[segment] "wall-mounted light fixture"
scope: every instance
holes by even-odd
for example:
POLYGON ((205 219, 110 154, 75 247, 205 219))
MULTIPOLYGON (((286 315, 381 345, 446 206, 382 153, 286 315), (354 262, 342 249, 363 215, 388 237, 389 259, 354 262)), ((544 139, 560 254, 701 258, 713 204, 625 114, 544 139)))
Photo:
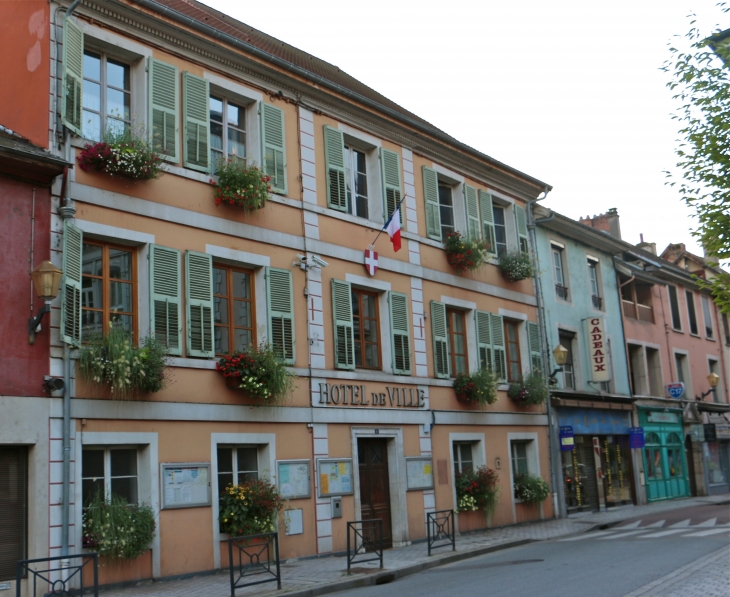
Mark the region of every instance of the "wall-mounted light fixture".
POLYGON ((62 271, 54 266, 50 261, 43 261, 30 275, 32 279, 35 291, 39 298, 44 301, 44 305, 40 309, 35 317, 29 318, 29 344, 33 344, 35 339, 35 335, 45 314, 50 312, 50 302, 56 298, 58 294, 62 277, 62 271))
POLYGON ((566 363, 569 352, 566 348, 560 344, 552 351, 556 364, 559 366, 549 375, 549 380, 551 384, 558 383, 555 377, 558 373, 563 371, 563 365, 566 363))
POLYGON ((720 377, 716 373, 712 372, 706 378, 710 386, 709 390, 703 393, 702 393, 700 397, 695 397, 696 400, 702 400, 710 394, 715 392, 717 387, 719 383, 720 377))

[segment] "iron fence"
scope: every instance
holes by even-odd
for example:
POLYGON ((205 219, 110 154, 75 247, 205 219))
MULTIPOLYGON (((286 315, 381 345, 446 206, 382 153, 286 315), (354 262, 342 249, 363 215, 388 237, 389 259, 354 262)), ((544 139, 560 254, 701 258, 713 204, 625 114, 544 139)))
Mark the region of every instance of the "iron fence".
POLYGON ((73 595, 91 594, 98 597, 98 553, 87 553, 17 561, 16 571, 16 597, 21 597, 21 580, 27 577, 27 588, 24 594, 28 597, 69 597, 73 595), (70 565, 63 565, 67 559, 70 565))
POLYGON ((231 597, 235 597, 235 589, 276 581, 278 589, 281 589, 281 579, 278 537, 276 532, 262 534, 228 538, 229 565, 230 577, 231 597), (265 578, 256 578, 263 574, 265 578))
POLYGON ((349 571, 353 563, 362 563, 379 560, 379 568, 383 569, 383 554, 382 519, 371 519, 369 520, 352 521, 347 523, 347 570, 349 571), (354 560, 359 556, 365 556, 366 559, 362 559, 354 560), (374 552, 375 557, 368 557, 366 556, 374 552))
POLYGON ((454 510, 444 510, 427 513, 426 525, 427 527, 428 551, 429 557, 433 549, 437 549, 443 547, 451 546, 453 551, 455 551, 455 537, 454 514, 454 510))

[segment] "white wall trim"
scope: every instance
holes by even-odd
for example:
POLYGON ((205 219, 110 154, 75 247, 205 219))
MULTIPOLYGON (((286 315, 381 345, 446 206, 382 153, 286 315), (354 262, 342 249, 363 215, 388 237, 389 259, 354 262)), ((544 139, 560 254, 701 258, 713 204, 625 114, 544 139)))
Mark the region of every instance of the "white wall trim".
POLYGON ((506 309, 499 308, 498 313, 501 316, 526 322, 529 320, 527 314, 506 309))
POLYGON ((391 291, 391 283, 389 282, 348 273, 346 275, 346 281, 361 287, 379 290, 384 292, 391 291))
POLYGON ((440 299, 442 303, 449 306, 463 309, 472 310, 477 310, 477 305, 475 302, 458 299, 443 295, 442 295, 440 299))
MULTIPOLYGON (((517 524, 516 509, 516 501, 513 490, 514 484, 514 474, 512 462, 511 442, 516 441, 526 441, 530 442, 527 446, 528 472, 532 475, 541 476, 540 467, 538 436, 537 432, 511 432, 507 434, 510 481, 509 490, 512 504, 513 522, 517 524)), ((542 504, 541 506, 541 518, 542 516, 542 504)))
POLYGON ((246 252, 218 246, 214 245, 206 244, 206 253, 218 258, 225 259, 247 266, 258 267, 265 267, 270 266, 270 258, 269 256, 246 252))
POLYGON ((75 219, 75 225, 86 234, 90 234, 107 238, 113 242, 122 242, 126 241, 136 244, 155 244, 155 235, 147 233, 107 225, 85 220, 75 219))
MULTIPOLYGON (((453 478, 455 467, 453 455, 453 445, 457 442, 466 442, 474 444, 472 451, 473 463, 474 468, 476 469, 482 466, 486 466, 488 462, 486 452, 485 433, 470 433, 454 432, 449 434, 449 458, 451 475, 452 479, 451 488, 454 511, 458 506, 456 494, 455 480, 453 478)), ((459 518, 457 513, 456 520, 456 531, 459 532, 459 518)))

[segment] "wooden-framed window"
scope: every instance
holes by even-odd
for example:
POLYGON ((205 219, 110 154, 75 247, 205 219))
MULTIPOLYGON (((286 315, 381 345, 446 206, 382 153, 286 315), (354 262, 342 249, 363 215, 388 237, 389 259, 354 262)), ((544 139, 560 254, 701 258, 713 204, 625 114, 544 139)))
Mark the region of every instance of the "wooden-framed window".
POLYGON ((453 451, 454 473, 463 473, 471 471, 474 469, 473 453, 473 442, 453 442, 453 451))
POLYGON ((129 133, 131 125, 131 99, 130 66, 97 52, 86 50, 83 55, 83 68, 82 133, 84 138, 100 142, 107 131, 117 134, 129 133))
POLYGON ((464 374, 468 373, 468 355, 465 316, 463 311, 454 309, 446 308, 447 322, 447 330, 449 341, 451 368, 451 374, 454 378, 457 374, 464 374))
POLYGON ((216 263, 213 267, 214 321, 214 337, 215 353, 220 354, 231 353, 235 351, 245 351, 248 347, 256 344, 255 331, 255 305, 253 287, 253 271, 216 263))
POLYGON ((355 364, 356 368, 375 369, 381 369, 381 355, 379 325, 378 294, 356 288, 352 288, 351 295, 353 315, 353 325, 355 364))
POLYGON ((209 99, 210 134, 210 146, 212 169, 214 173, 218 161, 223 157, 245 159, 246 153, 245 108, 225 98, 211 95, 209 99))
POLYGON ((520 357, 519 336, 518 323, 510 320, 505 320, 504 324, 507 364, 507 368, 508 382, 518 381, 521 375, 521 364, 520 357))
POLYGON ((497 255, 500 256, 507 252, 508 248, 507 243, 507 236, 505 215, 505 211, 504 207, 494 204, 492 208, 493 213, 496 249, 492 247, 492 252, 496 252, 497 255))
POLYGON ((223 446, 219 445, 217 448, 218 470, 218 481, 219 491, 223 491, 229 484, 238 485, 250 480, 254 480, 258 479, 258 446, 223 446))
POLYGON ((136 277, 136 252, 133 248, 98 242, 85 239, 83 244, 82 261, 82 290, 81 295, 82 317, 82 337, 86 339, 104 333, 109 324, 125 329, 135 341, 136 337, 137 296, 136 277))
POLYGON ((97 493, 101 493, 106 499, 110 499, 112 494, 124 497, 130 505, 138 503, 138 451, 136 447, 117 447, 111 448, 96 447, 92 448, 84 448, 82 454, 82 488, 83 504, 86 505, 97 493))
POLYGON ((452 187, 448 185, 439 183, 438 186, 438 194, 440 218, 441 235, 444 242, 449 234, 455 231, 455 224, 454 209, 452 187))

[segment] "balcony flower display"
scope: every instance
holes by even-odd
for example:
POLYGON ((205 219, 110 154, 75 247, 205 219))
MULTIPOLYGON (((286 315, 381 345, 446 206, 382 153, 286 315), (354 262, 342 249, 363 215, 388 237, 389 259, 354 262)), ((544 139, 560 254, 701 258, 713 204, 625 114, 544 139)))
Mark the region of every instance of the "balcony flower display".
POLYGON ((476 270, 486 262, 487 252, 490 248, 488 242, 479 239, 469 240, 465 239, 459 232, 453 232, 447 235, 445 242, 446 257, 449 264, 455 270, 459 273, 476 270))
POLYGON ((214 189, 215 206, 225 204, 240 207, 247 213, 263 208, 271 193, 270 177, 262 172, 256 165, 248 165, 243 159, 233 158, 219 160, 216 166, 216 177, 209 180, 214 189))
POLYGON ((525 503, 534 504, 543 502, 550 495, 550 489, 548 483, 539 476, 524 474, 516 476, 514 483, 514 489, 515 497, 525 503))
POLYGON ((283 506, 276 486, 264 479, 253 479, 237 485, 229 484, 221 493, 219 518, 221 531, 227 533, 232 537, 237 537, 274 532, 277 515, 283 506))
POLYGON ((508 390, 508 397, 520 405, 537 405, 542 404, 548 399, 548 389, 542 374, 540 371, 533 371, 514 382, 510 383, 508 390))
POLYGON ((491 369, 482 368, 477 372, 472 375, 463 374, 459 374, 455 377, 453 385, 457 397, 460 401, 482 405, 495 403, 497 399, 497 393, 498 379, 491 369))
POLYGON ((144 135, 138 135, 132 132, 120 133, 108 132, 102 141, 91 144, 86 144, 77 159, 80 168, 85 171, 92 171, 103 172, 113 176, 118 176, 133 180, 150 180, 159 177, 163 171, 163 163, 161 155, 153 150, 150 144, 145 140, 144 135))
POLYGON ((505 252, 499 257, 498 266, 504 278, 511 282, 517 282, 528 278, 533 275, 532 265, 529 253, 519 251, 505 252))
POLYGON ((483 465, 475 470, 471 470, 455 473, 455 483, 457 502, 457 512, 463 512, 483 510, 489 515, 496 508, 499 492, 498 482, 499 478, 496 472, 483 465))

